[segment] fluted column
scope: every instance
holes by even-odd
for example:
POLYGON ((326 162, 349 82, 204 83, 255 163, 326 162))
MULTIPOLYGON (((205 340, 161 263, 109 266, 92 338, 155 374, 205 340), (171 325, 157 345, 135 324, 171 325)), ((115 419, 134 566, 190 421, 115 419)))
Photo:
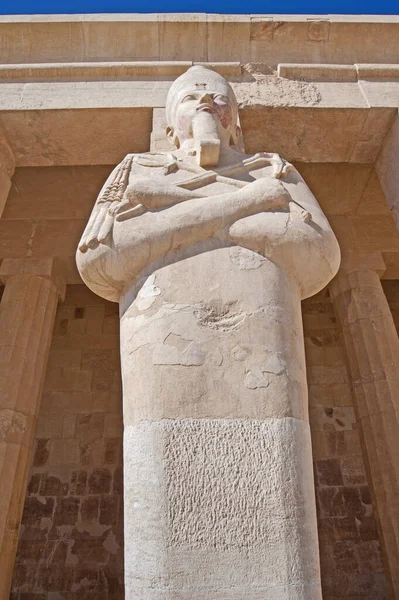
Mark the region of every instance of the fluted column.
POLYGON ((15 161, 11 150, 1 131, 0 132, 0 218, 3 212, 11 185, 11 180, 15 167, 15 161))
POLYGON ((0 600, 8 600, 18 542, 19 529, 25 497, 28 473, 37 418, 58 300, 64 291, 64 286, 58 276, 52 259, 39 260, 5 259, 0 267, 0 280, 6 285, 0 308, 0 516, 0 600))
POLYGON ((330 292, 336 313, 341 325, 362 441, 368 465, 376 510, 379 518, 382 543, 385 555, 387 574, 392 583, 394 598, 399 598, 399 393, 399 341, 388 303, 380 282, 380 275, 385 269, 382 259, 378 255, 355 261, 346 261, 330 285, 330 292))

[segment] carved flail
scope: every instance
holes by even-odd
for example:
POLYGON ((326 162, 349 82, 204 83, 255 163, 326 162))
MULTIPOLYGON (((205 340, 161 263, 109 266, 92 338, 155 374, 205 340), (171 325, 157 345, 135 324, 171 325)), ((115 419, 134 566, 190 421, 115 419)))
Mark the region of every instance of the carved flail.
POLYGON ((104 243, 109 237, 112 231, 114 219, 113 215, 109 212, 110 206, 120 203, 127 187, 134 155, 127 155, 123 161, 117 166, 104 186, 99 195, 90 218, 79 245, 79 250, 84 253, 90 248, 96 247, 100 243, 104 243))

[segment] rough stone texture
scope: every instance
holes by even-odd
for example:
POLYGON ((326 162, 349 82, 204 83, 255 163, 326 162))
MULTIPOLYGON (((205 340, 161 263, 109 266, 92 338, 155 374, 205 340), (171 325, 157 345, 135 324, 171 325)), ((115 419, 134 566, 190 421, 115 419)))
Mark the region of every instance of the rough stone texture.
POLYGON ((323 600, 335 600, 354 597, 369 600, 388 600, 388 592, 379 539, 359 435, 358 422, 356 418, 339 327, 328 291, 324 291, 302 303, 307 371, 309 390, 309 406, 315 476, 323 596, 323 600))
MULTIPOLYGON (((296 165, 322 206, 344 251, 382 251, 389 277, 399 277, 399 242, 392 215, 396 218, 397 202, 395 159, 399 89, 397 66, 365 63, 398 62, 397 37, 398 19, 389 17, 361 17, 219 16, 215 15, 117 16, 102 15, 93 17, 7 17, 0 19, 5 65, 1 65, 0 124, 8 139, 0 142, 0 206, 4 203, 16 156, 18 165, 13 187, 0 223, 0 258, 60 255, 68 283, 80 283, 73 261, 74 250, 102 180, 126 152, 148 150, 153 109, 162 112, 170 80, 193 63, 180 59, 241 61, 219 64, 216 68, 231 79, 241 104, 242 124, 249 149, 280 150, 286 157, 308 162, 296 165), (386 200, 371 166, 392 123, 376 166, 386 200), (48 60, 75 61, 48 65, 48 60), (102 138, 102 145, 93 146, 92 139, 102 138)), ((335 341, 316 332, 306 349, 309 381, 314 377, 318 384, 311 384, 310 403, 317 399, 316 410, 311 412, 314 452, 319 444, 321 461, 316 470, 316 485, 325 489, 318 502, 330 520, 320 530, 324 594, 333 597, 378 597, 384 590, 377 585, 382 563, 375 544, 359 543, 345 513, 352 507, 359 536, 375 536, 374 520, 359 517, 358 495, 342 488, 356 487, 369 517, 370 496, 363 487, 364 473, 355 429, 349 429, 354 413, 343 386, 341 370, 328 364, 336 351, 335 341), (323 552, 325 531, 330 535, 329 551, 323 552)), ((48 439, 53 441, 60 471, 75 462, 80 452, 75 443, 60 444, 61 435, 68 439, 79 429, 80 435, 95 439, 102 426, 100 416, 77 424, 75 415, 66 416, 61 428, 57 415, 42 413, 38 461, 49 460, 48 439)), ((160 368, 167 368, 166 360, 182 361, 182 367, 199 369, 203 356, 196 347, 188 350, 179 336, 170 336, 164 345, 174 347, 155 356, 160 368)), ((89 389, 89 375, 75 373, 74 350, 56 358, 66 371, 52 376, 61 388, 89 389)), ((24 592, 12 594, 12 599, 59 600, 58 591, 32 593, 30 583, 36 576, 33 567, 23 567, 23 556, 19 564, 19 576, 28 583, 24 592)), ((47 478, 42 493, 53 499, 66 490, 66 482, 57 476, 47 478)), ((213 326, 223 324, 227 314, 212 305, 201 317, 213 326)), ((85 392, 64 391, 63 403, 73 405, 79 397, 90 416, 92 411, 85 392)), ((90 490, 112 489, 112 478, 98 475, 92 478, 90 490)), ((259 373, 247 379, 248 391, 262 385, 266 382, 259 373)), ((72 522, 77 511, 74 502, 62 505, 72 522)), ((41 479, 31 478, 31 493, 40 495, 41 479)), ((107 386, 107 374, 98 372, 99 385, 107 386)), ((81 511, 88 518, 92 506, 89 502, 81 511)), ((60 331, 66 332, 69 319, 64 316, 60 331)), ((227 318, 230 325, 238 317, 234 311, 227 318)), ((151 302, 151 295, 140 299, 143 304, 151 302)), ((76 305, 80 317, 84 301, 76 305)), ((91 370, 91 358, 83 370, 91 370)))
POLYGON ((314 510, 313 475, 309 466, 311 451, 308 424, 299 419, 271 419, 262 420, 241 419, 166 419, 157 422, 143 421, 125 431, 125 448, 130 451, 125 463, 125 502, 134 505, 136 516, 125 523, 125 539, 131 549, 131 556, 125 558, 129 576, 126 580, 126 590, 131 598, 176 598, 184 591, 183 598, 248 598, 252 600, 292 598, 307 600, 320 598, 318 553, 314 551, 315 540, 309 534, 313 528, 314 510), (141 544, 131 543, 138 538, 141 544))
POLYGON ((0 597, 6 597, 9 593, 18 541, 22 512, 35 429, 37 420, 57 304, 60 290, 51 275, 52 259, 50 259, 50 274, 40 267, 47 266, 33 261, 3 261, 0 271, 1 281, 6 283, 0 309, 0 390, 0 478, 1 484, 0 507, 0 597))
MULTIPOLYGON (((347 263, 330 285, 330 291, 342 330, 359 427, 371 480, 373 497, 377 511, 381 528, 381 540, 389 575, 389 579, 395 594, 399 593, 399 540, 398 519, 399 509, 398 492, 399 470, 399 440, 398 405, 396 395, 398 384, 398 373, 396 361, 399 351, 399 340, 388 304, 381 285, 378 272, 371 267, 370 259, 366 262, 355 261, 347 263)), ((383 268, 383 264, 374 259, 374 267, 383 268)))
POLYGON ((399 113, 397 113, 394 120, 391 128, 385 139, 376 163, 376 169, 388 204, 392 212, 393 217, 398 228, 399 228, 399 175, 396 161, 399 150, 399 113))
MULTIPOLYGON (((170 281, 170 268, 160 269, 149 291, 155 287, 162 290, 162 295, 141 294, 152 303, 138 315, 134 304, 122 317, 122 356, 125 379, 124 405, 125 433, 125 507, 129 517, 125 522, 125 539, 131 549, 127 557, 129 594, 151 597, 153 587, 158 588, 160 597, 167 597, 179 588, 216 597, 227 586, 232 597, 275 597, 277 585, 284 583, 285 564, 292 575, 291 584, 314 580, 316 551, 311 535, 314 519, 309 447, 306 443, 307 427, 306 391, 301 383, 304 373, 300 323, 293 306, 298 302, 295 290, 270 263, 245 260, 246 253, 230 253, 229 248, 202 255, 201 269, 194 266, 199 256, 172 265, 175 280, 170 281), (169 492, 178 493, 172 471, 183 481, 187 467, 186 454, 165 450, 156 433, 166 419, 170 422, 169 433, 190 457, 190 446, 198 444, 198 490, 193 489, 194 481, 189 479, 186 500, 188 510, 198 514, 202 503, 203 532, 192 530, 187 540, 178 512, 171 515, 169 521, 162 514, 162 506, 169 503, 169 492), (243 470, 263 456, 267 472, 257 469, 263 497, 251 505, 253 477, 235 477, 238 460, 243 470), (261 419, 278 454, 269 455, 256 432, 261 419), (236 504, 225 506, 224 499, 232 494, 226 483, 231 480, 241 484, 236 504), (241 522, 242 535, 233 543, 228 520, 241 522), (200 551, 195 545, 202 536, 212 540, 215 533, 218 540, 212 550, 205 545, 200 551), (200 421, 208 416, 216 420, 210 424, 208 444, 200 421), (225 523, 217 524, 218 511, 213 505, 224 507, 225 523), (221 427, 226 427, 225 441, 212 441, 221 427), (189 279, 192 284, 182 295, 178 282, 189 279), (183 435, 190 413, 194 419, 186 426, 193 428, 193 436, 183 435), (288 422, 297 423, 302 436, 294 436, 288 422), (169 535, 180 543, 176 549, 166 547, 169 535), (251 523, 258 519, 264 526, 251 534, 251 523), (132 387, 131 378, 138 368, 143 375, 132 387), (221 474, 222 463, 227 473, 219 480, 212 472, 216 467, 221 474), (254 286, 261 274, 270 287, 254 286), (289 530, 281 527, 283 513, 291 523, 289 530), (226 570, 236 575, 223 584, 226 570), (196 303, 198 289, 202 289, 203 303, 196 303), (283 326, 287 334, 284 340, 277 334, 283 326), (278 490, 286 490, 280 503, 278 490), (240 548, 227 550, 228 542, 240 548), (292 461, 292 454, 299 462, 296 469, 292 461), (139 436, 142 440, 141 453, 137 447, 139 436), (176 517, 179 521, 174 532, 172 524, 176 517), (170 491, 165 481, 168 477, 172 483, 170 491), (269 549, 273 530, 273 553, 269 549), (302 556, 298 563, 289 557, 302 556), (280 422, 272 435, 274 421, 280 422), (241 419, 250 419, 244 428, 241 419), (246 547, 252 561, 246 560, 246 547), (292 468, 297 478, 288 475, 292 468), (218 288, 211 285, 217 278, 218 288)), ((316 586, 313 592, 307 586, 297 597, 319 597, 316 586)))
POLYGON ((2 16, 0 21, 1 33, 4 39, 3 63, 24 63, 73 62, 99 60, 134 60, 201 61, 240 61, 244 63, 252 60, 271 65, 281 62, 350 64, 357 63, 373 63, 381 54, 380 39, 384 38, 384 63, 397 63, 399 59, 397 44, 398 20, 396 16, 369 16, 337 15, 320 16, 300 15, 224 15, 200 14, 99 15, 62 15, 2 16))
POLYGON ((3 212, 11 185, 11 179, 15 169, 15 160, 10 147, 7 141, 0 130, 0 218, 3 212))
MULTIPOLYGON (((112 481, 113 466, 103 459, 102 448, 95 468, 93 461, 93 449, 101 443, 93 441, 90 464, 87 452, 80 454, 76 464, 71 460, 64 466, 47 467, 51 442, 75 435, 77 417, 88 415, 93 405, 97 420, 103 415, 108 437, 122 441, 121 394, 58 392, 54 389, 52 397, 62 397, 63 401, 56 411, 41 408, 35 459, 40 464, 32 466, 23 527, 19 547, 12 600, 31 600, 76 600, 87 597, 98 598, 97 590, 104 591, 102 573, 104 569, 101 538, 96 533, 100 519, 100 501, 106 497, 113 508, 121 498, 121 471, 119 467, 112 481), (66 564, 67 549, 82 535, 75 526, 68 525, 67 544, 59 542, 55 556, 57 573, 50 592, 37 585, 36 561, 43 565, 54 546, 47 531, 58 533, 54 526, 56 503, 65 498, 78 499, 81 511, 76 517, 76 506, 68 501, 68 520, 87 524, 93 521, 97 525, 87 533, 85 544, 93 549, 93 559, 90 567, 84 568, 81 578, 79 566, 66 564), (50 505, 50 522, 40 530, 41 520, 30 526, 28 521, 46 517, 50 505), (110 491, 105 494, 95 491, 102 487, 110 491), (72 592, 75 580, 81 586, 72 592), (88 479, 95 469, 96 474, 91 477, 89 493, 88 479), (112 475, 104 475, 104 468, 112 475)), ((353 406, 336 319, 328 293, 325 291, 302 303, 309 392, 309 399, 316 491, 322 583, 324 600, 334 600, 357 597, 363 600, 386 600, 388 596, 378 537, 353 406)), ((64 368, 81 365, 83 353, 93 346, 98 352, 86 358, 85 368, 94 368, 96 361, 99 366, 93 379, 93 386, 106 360, 118 354, 117 315, 116 305, 109 304, 88 292, 83 286, 69 286, 65 304, 58 309, 57 322, 49 362, 49 373, 52 365, 64 368)), ((108 564, 109 574, 117 579, 115 599, 123 599, 122 575, 123 557, 120 549, 108 564)), ((393 281, 383 283, 391 308, 399 328, 399 284, 393 281)), ((123 523, 118 520, 115 541, 122 547, 123 523)), ((92 437, 98 435, 98 429, 93 425, 92 437)), ((121 466, 120 453, 117 465, 121 466)))
POLYGON ((30 471, 28 493, 25 504, 12 590, 16 599, 24 600, 29 596, 33 600, 74 600, 89 599, 120 600, 123 596, 123 504, 121 391, 119 357, 119 322, 117 305, 107 303, 92 294, 83 286, 70 286, 67 290, 66 301, 58 309, 39 418, 37 426, 33 464, 30 471))
POLYGON ((340 259, 339 245, 319 205, 294 167, 275 154, 246 155, 243 151, 236 96, 226 80, 212 70, 195 65, 171 84, 166 103, 167 136, 175 146, 174 153, 129 154, 114 170, 100 192, 77 250, 76 261, 83 280, 97 295, 120 303, 124 419, 125 521, 125 593, 127 598, 171 598, 181 591, 198 596, 244 595, 248 598, 321 598, 316 516, 312 475, 300 300, 318 292, 336 274, 340 259), (197 445, 198 465, 190 464, 189 440, 197 445), (190 473, 190 484, 180 496, 177 489, 190 473), (239 482, 236 504, 230 489, 239 482), (257 464, 258 485, 249 464, 257 464))

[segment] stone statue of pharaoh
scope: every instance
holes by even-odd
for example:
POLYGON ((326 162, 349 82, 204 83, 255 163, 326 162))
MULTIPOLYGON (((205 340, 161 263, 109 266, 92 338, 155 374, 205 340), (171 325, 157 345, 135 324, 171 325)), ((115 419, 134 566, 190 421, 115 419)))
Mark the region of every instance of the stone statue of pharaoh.
POLYGON ((128 155, 113 171, 99 195, 77 253, 77 264, 83 280, 96 294, 120 304, 124 429, 125 581, 127 600, 321 600, 321 590, 301 309, 300 300, 320 291, 338 271, 340 255, 336 239, 315 198, 295 169, 276 154, 247 155, 243 151, 237 104, 232 88, 219 74, 197 65, 173 82, 166 101, 167 135, 175 147, 171 152, 128 155))

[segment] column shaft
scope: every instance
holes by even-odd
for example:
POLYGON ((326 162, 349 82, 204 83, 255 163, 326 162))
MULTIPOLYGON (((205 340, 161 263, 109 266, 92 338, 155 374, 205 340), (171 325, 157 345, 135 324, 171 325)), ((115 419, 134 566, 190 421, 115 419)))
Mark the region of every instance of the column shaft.
POLYGON ((0 218, 3 212, 11 186, 11 180, 15 167, 15 160, 11 150, 1 131, 0 132, 0 218))
POLYGON ((127 600, 244 600, 321 600, 320 571, 304 353, 299 291, 295 280, 281 268, 261 256, 238 247, 214 249, 162 267, 127 293, 121 302, 121 349, 124 396, 124 428, 125 549, 125 596, 127 600))
POLYGON ((0 600, 8 599, 17 547, 20 523, 24 504, 28 473, 37 417, 58 299, 58 288, 52 281, 31 273, 22 273, 8 277, 0 309, 0 480, 1 484, 0 507, 0 600))
POLYGON ((336 313, 341 324, 361 436, 368 465, 376 510, 379 520, 388 574, 394 590, 394 597, 399 599, 399 384, 399 340, 387 301, 377 273, 366 268, 339 273, 330 286, 330 292, 336 313))

